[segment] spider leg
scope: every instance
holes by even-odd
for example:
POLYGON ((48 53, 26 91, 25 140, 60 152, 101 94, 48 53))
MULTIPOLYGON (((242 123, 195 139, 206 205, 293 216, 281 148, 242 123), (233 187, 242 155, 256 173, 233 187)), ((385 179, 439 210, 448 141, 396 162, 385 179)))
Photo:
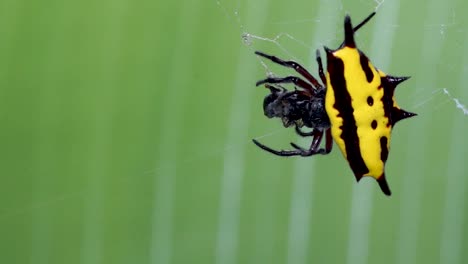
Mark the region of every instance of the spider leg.
POLYGON ((324 134, 323 131, 316 129, 315 129, 312 131, 313 135, 313 139, 311 143, 310 149, 315 151, 319 151, 322 149, 319 149, 321 141, 322 141, 323 135, 324 134))
POLYGON ((279 78, 271 77, 261 80, 256 83, 256 87, 257 86, 264 84, 271 84, 288 83, 292 83, 304 89, 305 89, 312 94, 314 94, 313 89, 313 88, 310 84, 299 78, 294 76, 287 76, 289 77, 279 78))
MULTIPOLYGON (((331 152, 332 148, 332 140, 331 129, 329 128, 324 131, 318 129, 314 129, 311 133, 312 133, 313 139, 311 143, 310 148, 308 149, 303 148, 296 144, 292 142, 289 144, 296 150, 275 150, 262 144, 256 140, 252 139, 253 143, 262 149, 278 156, 288 157, 289 156, 300 156, 304 157, 311 156, 317 154, 325 155, 331 152), (320 148, 320 144, 323 138, 324 133, 325 131, 325 148, 320 148)), ((296 129, 296 131, 301 131, 299 130, 296 129)))
POLYGON ((305 149, 296 144, 291 142, 290 145, 301 153, 300 155, 304 157, 307 156, 311 156, 317 154, 328 154, 325 149, 321 148, 320 147, 320 143, 321 143, 324 132, 320 130, 316 129, 315 129, 310 133, 312 133, 314 137, 312 141, 309 149, 305 149))
MULTIPOLYGON (((353 29, 353 33, 355 33, 357 31, 369 21, 376 13, 375 11, 374 11, 356 26, 353 29)), ((344 41, 341 45, 342 46, 344 45, 344 41)))
POLYGON ((262 149, 266 151, 276 155, 279 156, 287 157, 292 156, 301 156, 301 151, 297 150, 290 151, 284 150, 282 150, 278 151, 270 148, 262 144, 256 140, 254 139, 252 139, 253 143, 262 149))
POLYGON ((302 151, 301 156, 309 156, 317 154, 327 155, 326 154, 330 153, 332 144, 331 138, 331 134, 328 128, 326 135, 326 144, 325 148, 320 148, 320 145, 322 141, 324 133, 324 131, 318 129, 314 129, 311 133, 312 133, 313 137, 310 147, 307 151, 294 143, 291 143, 292 146, 298 150, 302 151))
POLYGON ((296 125, 295 128, 296 133, 303 137, 313 136, 314 135, 314 131, 306 132, 302 131, 299 127, 299 126, 296 125))
POLYGON ((297 150, 301 151, 302 152, 307 152, 308 150, 304 148, 303 148, 295 143, 291 142, 290 141, 290 145, 297 150))
POLYGON ((322 61, 319 50, 317 48, 316 53, 316 60, 318 64, 318 70, 319 76, 324 84, 326 84, 326 78, 324 73, 322 61))
POLYGON ((265 84, 265 88, 269 89, 272 93, 279 92, 282 90, 282 92, 287 92, 287 89, 284 87, 280 85, 272 86, 274 85, 265 84))
MULTIPOLYGON (((323 87, 318 81, 315 77, 314 77, 301 65, 293 61, 285 61, 275 56, 270 55, 257 51, 256 50, 255 54, 270 60, 276 63, 289 68, 292 68, 301 75, 305 78, 312 84, 315 89, 319 89, 323 87)), ((311 94, 313 94, 312 90, 310 90, 311 94)))
POLYGON ((298 151, 300 152, 300 156, 304 157, 311 156, 315 154, 319 154, 319 153, 311 149, 307 149, 303 148, 296 144, 292 142, 289 144, 298 151))
POLYGON ((356 26, 353 29, 354 33, 355 32, 358 30, 370 20, 376 13, 375 11, 373 12, 361 22, 356 26))
POLYGON ((332 136, 331 134, 331 130, 329 127, 327 130, 326 128, 325 143, 325 153, 323 154, 327 154, 331 152, 333 144, 332 136))

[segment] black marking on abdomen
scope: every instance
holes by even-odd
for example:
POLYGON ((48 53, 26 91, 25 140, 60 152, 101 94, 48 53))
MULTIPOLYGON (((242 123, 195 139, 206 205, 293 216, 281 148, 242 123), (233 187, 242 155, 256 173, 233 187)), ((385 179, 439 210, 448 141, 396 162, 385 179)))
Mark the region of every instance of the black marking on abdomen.
POLYGON ((388 142, 388 138, 384 136, 380 138, 381 156, 381 160, 385 163, 388 157, 388 148, 387 146, 388 142))
POLYGON ((383 87, 383 95, 381 99, 383 105, 384 111, 384 115, 388 120, 387 127, 393 126, 394 122, 392 116, 392 109, 394 104, 394 100, 393 96, 394 90, 389 82, 386 77, 381 77, 381 87, 383 87))
POLYGON ((365 74, 367 79, 368 83, 371 83, 374 77, 374 75, 370 67, 369 66, 369 61, 367 57, 366 57, 364 53, 360 52, 359 53, 360 57, 360 61, 361 67, 365 74))
POLYGON ((373 130, 374 128, 374 131, 377 127, 377 122, 378 121, 374 120, 371 122, 371 126, 373 130))
POLYGON ((334 91, 335 102, 333 106, 339 113, 338 116, 343 119, 343 125, 340 127, 341 131, 341 137, 344 141, 346 152, 346 156, 351 168, 354 173, 357 180, 359 181, 363 175, 370 173, 363 159, 360 151, 359 138, 357 134, 357 127, 353 113, 354 111, 351 104, 351 97, 348 90, 347 91, 346 81, 344 77, 344 65, 341 59, 333 56, 332 54, 328 54, 327 58, 327 62, 331 85, 334 91))
POLYGON ((369 96, 368 95, 367 102, 369 106, 373 106, 374 101, 372 97, 373 96, 369 96))

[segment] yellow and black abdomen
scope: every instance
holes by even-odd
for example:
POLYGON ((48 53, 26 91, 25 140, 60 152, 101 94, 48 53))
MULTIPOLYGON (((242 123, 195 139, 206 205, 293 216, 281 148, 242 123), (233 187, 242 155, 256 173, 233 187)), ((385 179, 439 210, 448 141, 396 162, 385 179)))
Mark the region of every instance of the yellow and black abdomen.
POLYGON ((387 195, 391 193, 385 178, 385 163, 388 157, 392 127, 400 120, 417 115, 398 108, 394 98, 394 90, 398 84, 408 79, 410 77, 396 77, 385 74, 374 67, 363 52, 356 47, 354 36, 354 32, 371 18, 373 14, 353 29, 349 15, 345 17, 344 29, 345 37, 343 44, 335 51, 325 48, 327 55, 327 65, 325 107, 330 120, 332 136, 349 164, 358 181, 364 176, 370 176, 376 179, 383 192, 387 195))
POLYGON ((331 122, 332 136, 350 165, 358 181, 364 176, 370 176, 385 183, 384 168, 389 149, 391 130, 391 124, 386 106, 384 92, 381 79, 383 74, 373 67, 365 55, 356 48, 346 46, 336 51, 327 51, 327 62, 328 66, 327 79, 326 110, 331 122))

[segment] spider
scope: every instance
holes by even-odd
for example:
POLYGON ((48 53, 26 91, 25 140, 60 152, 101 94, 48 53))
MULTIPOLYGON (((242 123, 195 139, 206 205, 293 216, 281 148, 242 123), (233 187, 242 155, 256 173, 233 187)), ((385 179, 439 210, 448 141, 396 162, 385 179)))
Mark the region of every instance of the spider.
POLYGON ((409 78, 388 75, 376 68, 362 51, 357 48, 354 38, 354 33, 374 16, 375 11, 353 29, 350 16, 346 15, 344 21, 344 40, 338 49, 334 50, 324 47, 327 57, 327 72, 325 76, 319 50, 315 53, 318 66, 318 73, 321 83, 301 65, 293 61, 286 61, 274 56, 259 52, 254 52, 259 56, 278 64, 293 69, 304 78, 293 76, 281 77, 269 77, 256 83, 257 86, 264 84, 271 92, 265 97, 263 106, 265 115, 270 118, 276 117, 281 118, 285 127, 295 126, 296 132, 303 137, 312 137, 312 141, 308 149, 303 148, 294 143, 290 143, 294 150, 282 150, 278 151, 264 145, 253 139, 256 145, 266 151, 279 156, 307 156, 330 153, 333 145, 332 139, 336 142, 358 181, 364 176, 369 176, 375 178, 384 194, 390 195, 391 191, 386 181, 384 169, 389 153, 391 132, 397 121, 417 115, 399 108, 394 98, 394 92, 397 85, 409 78), (288 91, 282 87, 282 83, 292 83, 300 90, 288 91), (305 126, 313 130, 306 133, 300 129, 305 126), (325 148, 320 147, 325 134, 325 148))
MULTIPOLYGON (((301 75, 305 80, 295 76, 289 76, 281 78, 275 77, 270 77, 257 82, 256 86, 264 85, 271 92, 264 99, 263 107, 265 115, 269 118, 277 117, 282 119, 284 127, 295 126, 295 130, 297 134, 303 137, 312 137, 312 141, 308 149, 303 148, 292 142, 290 144, 295 150, 275 150, 261 143, 254 139, 252 140, 257 146, 266 151, 279 156, 301 156, 305 157, 320 154, 324 155, 331 152, 333 144, 330 128, 330 121, 325 109, 326 79, 324 72, 323 65, 319 50, 316 50, 316 61, 318 65, 318 74, 322 83, 321 83, 307 70, 301 65, 294 61, 286 61, 274 56, 258 51, 255 54, 285 67, 294 69, 297 73, 301 75), (299 90, 290 91, 279 85, 283 83, 291 83, 303 90, 299 90), (325 133, 325 149, 320 146, 325 133), (305 132, 300 128, 305 127, 313 129, 309 132, 305 132)), ((373 12, 352 30, 355 32, 369 21, 376 13, 373 12)))

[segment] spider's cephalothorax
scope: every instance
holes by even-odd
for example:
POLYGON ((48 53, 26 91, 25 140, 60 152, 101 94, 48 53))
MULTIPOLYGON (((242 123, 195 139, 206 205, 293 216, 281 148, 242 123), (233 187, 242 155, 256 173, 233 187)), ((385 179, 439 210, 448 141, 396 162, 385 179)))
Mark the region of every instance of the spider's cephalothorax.
POLYGON ((265 97, 263 107, 265 116, 272 118, 276 117, 281 119, 285 127, 289 127, 294 125, 297 127, 302 127, 315 128, 323 130, 330 127, 330 123, 325 108, 325 90, 320 90, 316 96, 312 97, 303 91, 298 90, 288 91, 282 87, 278 88, 270 85, 265 86, 270 89, 271 93, 265 97))
POLYGON ((391 131, 397 121, 417 115, 398 108, 394 98, 394 90, 398 84, 408 79, 408 77, 396 77, 387 75, 373 66, 365 54, 357 48, 354 38, 354 33, 374 16, 375 11, 353 29, 350 17, 346 15, 344 24, 345 40, 337 50, 331 50, 325 47, 327 58, 327 74, 323 72, 322 62, 318 50, 316 55, 320 79, 325 86, 319 83, 305 68, 293 61, 285 61, 273 56, 258 52, 256 54, 284 66, 292 68, 307 80, 292 76, 281 78, 271 77, 257 82, 257 86, 263 84, 271 90, 264 100, 264 113, 271 118, 276 117, 281 118, 286 127, 295 126, 297 132, 302 136, 313 136, 312 142, 308 150, 291 143, 295 150, 285 151, 277 151, 263 145, 257 141, 253 140, 256 145, 267 151, 280 156, 308 156, 316 154, 328 154, 332 149, 332 137, 348 162, 358 182, 364 176, 369 176, 376 179, 382 191, 387 195, 391 194, 390 190, 386 181, 384 169, 389 151, 391 131), (280 86, 281 83, 292 83, 301 90, 288 91, 280 86), (309 127, 313 131, 305 133, 300 130, 302 126, 309 127), (320 143, 325 133, 325 148, 320 148, 320 143), (280 89, 271 85, 277 85, 280 89))
MULTIPOLYGON (((270 89, 270 93, 264 98, 264 112, 267 117, 272 118, 276 117, 281 119, 285 127, 294 126, 298 134, 305 137, 312 136, 313 139, 309 149, 303 148, 294 143, 290 143, 295 150, 282 150, 278 151, 270 148, 260 143, 254 139, 253 142, 261 148, 271 153, 281 156, 310 156, 316 154, 326 154, 330 152, 332 147, 332 138, 330 129, 330 121, 325 109, 325 87, 303 67, 299 64, 293 61, 285 61, 274 56, 268 55, 257 51, 256 54, 286 67, 292 68, 308 81, 305 81, 298 77, 292 76, 281 78, 272 77, 256 82, 257 86, 264 84, 266 88, 270 89), (282 83, 292 83, 302 90, 289 91, 278 85, 282 83), (320 144, 324 134, 326 132, 326 139, 325 148, 321 148, 320 144), (304 127, 312 128, 312 132, 304 132, 299 128, 304 127), (279 88, 272 85, 277 85, 279 88)), ((319 76, 324 84, 326 80, 323 70, 323 66, 318 51, 317 53, 317 62, 319 66, 319 76)))

